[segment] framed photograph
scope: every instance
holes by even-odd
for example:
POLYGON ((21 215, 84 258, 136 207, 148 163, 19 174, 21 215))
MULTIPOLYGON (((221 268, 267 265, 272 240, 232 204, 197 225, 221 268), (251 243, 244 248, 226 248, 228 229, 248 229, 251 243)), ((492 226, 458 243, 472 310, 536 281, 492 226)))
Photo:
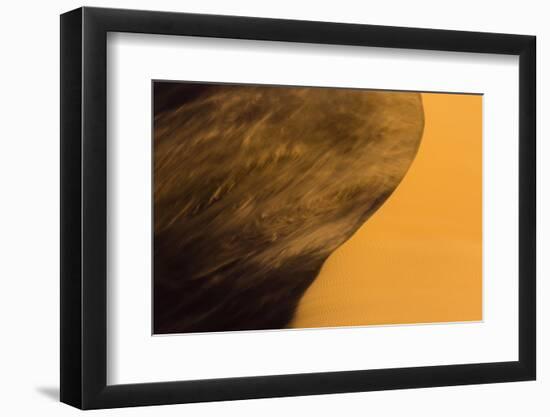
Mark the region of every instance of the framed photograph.
POLYGON ((536 373, 535 37, 531 36, 227 16, 92 8, 81 8, 61 15, 61 402, 86 409, 534 380, 536 373))

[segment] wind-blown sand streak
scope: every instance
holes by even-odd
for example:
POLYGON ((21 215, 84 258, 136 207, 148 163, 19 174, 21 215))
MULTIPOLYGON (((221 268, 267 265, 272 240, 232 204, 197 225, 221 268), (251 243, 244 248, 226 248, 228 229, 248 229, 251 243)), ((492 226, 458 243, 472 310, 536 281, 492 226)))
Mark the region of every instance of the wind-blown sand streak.
POLYGON ((154 154, 154 333, 172 333, 282 328, 288 325, 302 295, 317 275, 326 258, 355 232, 393 192, 409 168, 420 143, 424 122, 420 94, 344 89, 217 85, 156 82, 155 88, 154 154))

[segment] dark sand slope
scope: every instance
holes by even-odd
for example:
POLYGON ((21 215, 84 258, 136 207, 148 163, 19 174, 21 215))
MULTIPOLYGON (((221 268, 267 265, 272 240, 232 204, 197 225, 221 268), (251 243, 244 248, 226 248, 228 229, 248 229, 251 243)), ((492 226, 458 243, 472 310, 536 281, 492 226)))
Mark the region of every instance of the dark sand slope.
POLYGON ((407 171, 417 151, 423 131, 424 119, 420 94, 360 90, 155 83, 154 157, 154 333, 171 333, 282 328, 288 324, 302 295, 317 275, 326 258, 358 229, 392 193, 407 171))

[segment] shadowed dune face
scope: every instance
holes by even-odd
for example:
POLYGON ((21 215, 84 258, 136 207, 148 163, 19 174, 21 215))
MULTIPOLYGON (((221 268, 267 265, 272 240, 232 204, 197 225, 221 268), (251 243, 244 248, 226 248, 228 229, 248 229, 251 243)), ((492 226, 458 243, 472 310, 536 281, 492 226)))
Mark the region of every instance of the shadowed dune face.
POLYGON ((216 85, 156 82, 154 86, 154 333, 172 333, 284 328, 291 320, 300 298, 317 275, 326 258, 356 231, 393 192, 410 166, 421 140, 424 120, 420 94, 343 89, 216 85))

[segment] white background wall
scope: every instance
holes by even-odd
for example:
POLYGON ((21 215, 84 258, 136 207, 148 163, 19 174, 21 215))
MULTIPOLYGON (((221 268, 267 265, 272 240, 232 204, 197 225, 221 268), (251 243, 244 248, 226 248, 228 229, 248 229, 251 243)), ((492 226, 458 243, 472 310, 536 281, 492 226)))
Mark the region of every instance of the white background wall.
MULTIPOLYGON (((2 7, 1 38, 2 50, 0 104, 1 135, 0 168, 0 188, 2 192, 0 223, 0 319, 2 334, 0 349, 0 410, 3 415, 75 415, 78 411, 57 402, 58 390, 59 230, 59 14, 82 5, 79 1, 66 0, 54 2, 5 2, 2 7)), ((531 34, 538 36, 539 200, 539 378, 536 382, 335 395, 99 411, 93 415, 161 416, 186 414, 195 416, 238 415, 359 415, 459 416, 488 414, 502 416, 514 415, 542 416, 550 413, 550 361, 545 354, 550 343, 549 308, 550 285, 545 280, 550 272, 549 251, 550 224, 540 213, 550 210, 550 192, 546 184, 550 177, 550 168, 542 163, 550 160, 550 148, 542 139, 548 132, 548 124, 543 118, 550 87, 543 74, 548 67, 550 34, 544 2, 535 0, 509 1, 485 1, 465 0, 453 2, 415 0, 373 2, 348 0, 328 1, 283 0, 266 2, 250 0, 152 1, 90 1, 85 5, 316 20, 531 34)))

